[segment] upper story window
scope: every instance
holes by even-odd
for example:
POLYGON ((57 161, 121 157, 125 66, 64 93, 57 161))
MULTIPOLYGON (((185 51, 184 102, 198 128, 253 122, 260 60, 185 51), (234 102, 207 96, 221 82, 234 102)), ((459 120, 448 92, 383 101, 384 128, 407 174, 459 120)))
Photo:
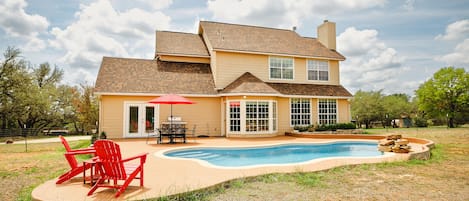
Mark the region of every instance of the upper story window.
POLYGON ((270 57, 269 57, 269 62, 270 78, 273 79, 284 79, 291 80, 293 79, 294 63, 293 58, 270 57))
POLYGON ((307 66, 308 76, 308 80, 321 81, 328 81, 329 79, 329 66, 327 61, 311 60, 307 60, 307 66))

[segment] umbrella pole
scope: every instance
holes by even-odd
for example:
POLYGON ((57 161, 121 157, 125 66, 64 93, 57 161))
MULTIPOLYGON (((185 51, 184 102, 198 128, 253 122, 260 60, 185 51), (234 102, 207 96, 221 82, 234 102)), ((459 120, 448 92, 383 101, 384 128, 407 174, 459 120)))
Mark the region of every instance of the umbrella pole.
POLYGON ((172 126, 173 117, 172 110, 173 104, 170 104, 170 131, 173 132, 173 124, 172 126))

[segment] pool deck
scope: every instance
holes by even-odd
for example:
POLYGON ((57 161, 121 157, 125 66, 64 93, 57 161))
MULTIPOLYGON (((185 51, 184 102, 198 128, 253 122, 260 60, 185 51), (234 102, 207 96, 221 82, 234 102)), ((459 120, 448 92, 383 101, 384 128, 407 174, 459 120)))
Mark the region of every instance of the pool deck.
MULTIPOLYGON (((188 139, 188 143, 184 144, 180 143, 176 144, 158 144, 153 140, 147 144, 144 139, 126 140, 115 140, 121 147, 123 157, 135 155, 144 152, 148 152, 147 160, 144 168, 144 188, 139 187, 139 180, 134 180, 127 189, 117 200, 139 200, 158 197, 175 194, 212 186, 232 179, 272 173, 303 172, 317 171, 345 165, 369 163, 376 163, 390 161, 407 160, 411 154, 386 154, 380 157, 341 158, 318 159, 305 163, 286 165, 268 166, 244 168, 221 168, 212 166, 192 160, 182 159, 173 159, 160 156, 163 151, 175 148, 188 147, 209 147, 217 146, 222 147, 270 145, 286 143, 327 142, 342 140, 352 141, 357 139, 348 139, 344 136, 336 135, 336 139, 322 139, 307 137, 296 137, 286 136, 270 138, 231 139, 227 138, 208 138, 188 139)), ((100 188, 91 196, 86 196, 91 186, 88 184, 83 184, 81 177, 78 177, 59 185, 55 184, 56 179, 50 180, 35 188, 32 193, 33 200, 46 200, 50 201, 59 200, 66 200, 70 201, 79 200, 109 200, 114 199, 114 189, 100 188)), ((427 149, 425 144, 411 143, 412 149, 419 150, 418 153, 427 149)))

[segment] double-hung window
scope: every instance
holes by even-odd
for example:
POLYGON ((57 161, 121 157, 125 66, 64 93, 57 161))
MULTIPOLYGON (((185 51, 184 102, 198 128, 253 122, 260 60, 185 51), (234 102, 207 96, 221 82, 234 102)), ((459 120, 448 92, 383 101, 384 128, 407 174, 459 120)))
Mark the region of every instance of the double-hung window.
POLYGON ((306 125, 311 125, 311 106, 310 99, 302 98, 292 98, 291 101, 290 105, 291 125, 294 126, 301 125, 305 126, 306 125))
POLYGON ((323 125, 326 124, 336 124, 337 122, 337 101, 334 99, 319 99, 318 105, 319 113, 319 124, 323 125))
POLYGON ((308 80, 317 81, 328 81, 329 79, 329 66, 327 61, 313 60, 307 60, 308 80))
POLYGON ((270 78, 273 79, 282 79, 291 80, 293 79, 294 69, 294 63, 293 58, 273 57, 269 57, 269 62, 270 78))

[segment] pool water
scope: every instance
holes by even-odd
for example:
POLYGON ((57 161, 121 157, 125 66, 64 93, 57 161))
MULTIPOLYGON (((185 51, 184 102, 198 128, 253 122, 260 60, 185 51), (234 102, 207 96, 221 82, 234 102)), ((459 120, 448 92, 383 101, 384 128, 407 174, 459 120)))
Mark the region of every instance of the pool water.
POLYGON ((283 144, 274 146, 241 148, 194 148, 182 149, 165 152, 164 155, 170 157, 197 159, 206 161, 212 165, 226 167, 238 167, 260 165, 269 165, 288 164, 306 162, 314 159, 334 157, 371 157, 384 155, 377 148, 377 143, 371 142, 333 142, 335 143, 319 144, 283 144))

